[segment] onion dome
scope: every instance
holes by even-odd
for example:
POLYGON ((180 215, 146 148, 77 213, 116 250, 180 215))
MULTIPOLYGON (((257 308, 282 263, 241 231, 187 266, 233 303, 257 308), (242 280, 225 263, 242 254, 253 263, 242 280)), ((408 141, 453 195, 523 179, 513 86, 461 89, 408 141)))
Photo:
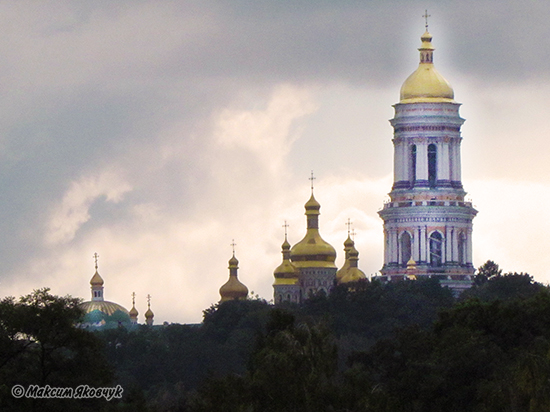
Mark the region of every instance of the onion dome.
POLYGON ((278 285, 289 284, 293 285, 298 283, 298 278, 299 274, 298 270, 295 265, 291 262, 290 257, 291 252, 290 251, 291 246, 287 240, 286 233, 285 236, 285 240, 282 246, 282 251, 283 259, 281 264, 275 269, 274 274, 275 280, 274 285, 278 285))
POLYGON ((91 277, 90 284, 92 286, 103 286, 104 282, 102 278, 99 274, 96 267, 96 271, 92 278, 91 277))
POLYGON ((148 325, 152 325, 153 323, 154 314, 151 309, 150 306, 150 302, 151 296, 149 295, 147 295, 148 305, 148 309, 145 313, 146 323, 148 325))
POLYGON ((354 282, 358 281, 362 279, 366 279, 366 275, 358 267, 358 256, 359 254, 356 248, 352 246, 349 251, 349 262, 350 266, 347 270, 344 275, 340 280, 340 283, 347 283, 354 282))
POLYGON ((455 103, 454 98, 454 92, 451 86, 448 82, 435 68, 433 62, 433 53, 435 49, 431 43, 432 37, 428 30, 421 36, 422 44, 418 50, 420 51, 420 62, 418 68, 406 79, 401 88, 400 95, 400 103, 439 102, 448 102, 455 103))
POLYGON ((229 279, 219 290, 220 295, 221 297, 220 302, 231 300, 244 300, 248 295, 248 288, 242 283, 238 279, 238 261, 233 253, 232 257, 229 261, 229 279))
POLYGON ((135 292, 133 292, 132 295, 132 307, 130 311, 129 312, 130 319, 132 323, 133 324, 137 324, 137 321, 139 313, 135 307, 135 292))
POLYGON ((320 206, 312 193, 311 197, 305 205, 307 221, 307 231, 305 237, 291 248, 291 257, 292 261, 297 268, 315 267, 336 268, 334 263, 336 258, 336 251, 331 245, 322 239, 319 233, 319 226, 318 221, 320 206))
POLYGON ((151 295, 147 295, 147 312, 145 312, 145 323, 150 326, 153 324, 153 319, 155 316, 155 315, 151 309, 151 295))
POLYGON ((345 261, 343 265, 336 273, 336 279, 339 284, 341 280, 345 275, 350 266, 349 257, 349 252, 354 246, 354 242, 351 238, 349 233, 348 232, 348 237, 345 241, 344 243, 345 261))

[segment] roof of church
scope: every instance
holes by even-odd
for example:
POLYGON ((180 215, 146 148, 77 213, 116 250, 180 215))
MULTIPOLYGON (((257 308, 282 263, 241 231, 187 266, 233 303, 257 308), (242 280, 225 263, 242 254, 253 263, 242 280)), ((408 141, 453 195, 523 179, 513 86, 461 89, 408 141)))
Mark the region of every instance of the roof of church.
POLYGON ((449 83, 435 68, 433 62, 433 52, 435 49, 431 42, 432 36, 426 28, 425 33, 421 36, 422 44, 418 50, 420 51, 420 62, 418 68, 406 79, 401 88, 400 95, 400 103, 442 102, 448 102, 455 103, 454 98, 454 91, 449 83))
POLYGON ((304 238, 293 246, 291 250, 291 255, 292 263, 297 267, 324 267, 335 268, 336 250, 320 236, 318 225, 318 218, 320 206, 313 194, 305 205, 306 212, 305 213, 308 217, 308 225, 306 234, 304 238))
POLYGON ((228 301, 226 300, 244 299, 248 296, 248 288, 244 284, 240 282, 237 275, 238 265, 238 261, 234 253, 232 257, 229 261, 229 267, 230 273, 229 280, 225 284, 220 287, 219 291, 221 298, 221 302, 228 301))

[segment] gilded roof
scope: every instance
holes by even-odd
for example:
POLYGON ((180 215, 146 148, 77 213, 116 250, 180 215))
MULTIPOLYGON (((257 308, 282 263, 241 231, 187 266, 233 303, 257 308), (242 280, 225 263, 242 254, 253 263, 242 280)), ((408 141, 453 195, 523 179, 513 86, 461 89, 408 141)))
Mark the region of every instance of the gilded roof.
POLYGON ((91 277, 90 284, 93 286, 101 286, 105 283, 104 282, 102 278, 99 274, 96 268, 96 271, 92 278, 91 277))
POLYGON ((305 237, 299 242, 294 245, 291 250, 291 258, 292 262, 297 268, 306 267, 320 267, 335 268, 336 250, 320 236, 318 225, 318 218, 320 206, 312 194, 311 197, 305 205, 307 220, 307 231, 305 237))
POLYGON ((400 95, 400 103, 439 102, 450 102, 454 103, 454 91, 449 83, 435 68, 433 62, 433 51, 435 50, 431 42, 433 36, 427 31, 421 36, 422 46, 418 49, 420 52, 420 62, 418 68, 406 79, 401 88, 400 95))
POLYGON ((125 308, 118 304, 113 302, 105 301, 87 301, 80 304, 79 306, 83 309, 85 313, 90 313, 97 310, 106 314, 110 316, 114 314, 117 310, 129 315, 129 312, 125 308))

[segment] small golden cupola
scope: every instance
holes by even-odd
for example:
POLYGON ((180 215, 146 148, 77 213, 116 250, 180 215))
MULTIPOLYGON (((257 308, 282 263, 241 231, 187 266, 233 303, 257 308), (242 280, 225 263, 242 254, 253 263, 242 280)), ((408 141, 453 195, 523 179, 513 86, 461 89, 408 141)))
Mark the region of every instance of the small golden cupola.
POLYGON ((138 318, 139 313, 135 307, 135 292, 133 292, 132 295, 132 307, 130 311, 129 312, 130 320, 132 324, 137 324, 138 318))
POLYGON ((435 49, 432 44, 432 36, 428 31, 428 26, 426 21, 426 32, 421 36, 422 46, 418 49, 420 53, 420 62, 418 68, 406 79, 401 88, 400 95, 400 103, 448 102, 455 103, 453 89, 449 83, 435 68, 433 62, 433 55, 435 49))
POLYGON ((146 323, 147 325, 152 326, 154 321, 154 314, 150 307, 150 303, 151 297, 148 293, 147 297, 148 305, 148 309, 145 313, 146 323))
POLYGON ((351 226, 351 222, 349 218, 346 224, 348 227, 348 236, 344 243, 345 261, 343 265, 336 273, 336 279, 338 284, 346 273, 350 266, 349 257, 349 252, 354 245, 354 241, 351 238, 351 232, 350 230, 351 226))
POLYGON ((238 276, 238 261, 235 256, 235 252, 234 248, 235 244, 233 241, 232 245, 233 247, 233 255, 229 262, 229 280, 225 284, 220 287, 219 292, 221 297, 220 302, 223 302, 231 300, 245 300, 248 295, 248 288, 244 284, 239 281, 238 276))
POLYGON ((104 289, 104 282, 102 278, 98 272, 98 260, 99 256, 96 252, 93 257, 95 261, 95 272, 93 276, 90 281, 92 297, 91 301, 103 301, 104 299, 103 293, 104 289))
POLYGON ((305 214, 307 218, 307 231, 305 237, 291 248, 291 260, 297 268, 310 268, 314 267, 323 268, 336 268, 335 264, 336 254, 335 249, 320 236, 319 229, 319 225, 320 205, 315 198, 313 194, 313 186, 311 196, 305 206, 305 214))
POLYGON ((366 279, 365 273, 361 271, 358 267, 358 257, 359 253, 353 245, 348 252, 349 258, 349 267, 344 275, 340 280, 339 283, 347 283, 354 282, 358 281, 362 279, 366 279))
POLYGON ((274 271, 274 275, 275 279, 274 286, 279 285, 294 285, 298 283, 299 279, 299 272, 295 265, 290 260, 291 255, 290 251, 291 247, 287 239, 286 227, 288 226, 285 221, 285 239, 282 245, 282 254, 283 258, 282 262, 274 271))

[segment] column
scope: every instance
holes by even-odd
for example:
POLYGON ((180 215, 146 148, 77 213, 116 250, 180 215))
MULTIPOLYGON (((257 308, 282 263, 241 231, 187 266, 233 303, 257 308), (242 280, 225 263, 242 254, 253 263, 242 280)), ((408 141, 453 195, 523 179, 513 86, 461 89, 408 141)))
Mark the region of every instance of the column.
POLYGON ((438 145, 438 149, 439 153, 438 152, 437 176, 438 180, 442 180, 446 182, 450 180, 450 164, 449 143, 444 141, 442 144, 438 145))
POLYGON ((448 262, 452 261, 452 241, 451 243, 453 229, 448 226, 446 226, 445 241, 445 245, 446 261, 448 262))
POLYGON ((458 262, 458 231, 453 228, 452 233, 452 256, 451 261, 454 262, 458 262))
POLYGON ((472 230, 473 229, 469 228, 466 231, 467 236, 466 237, 466 246, 465 244, 466 252, 466 263, 471 264, 472 264, 473 260, 472 253, 472 230))
POLYGON ((397 229, 391 229, 391 249, 390 254, 391 252, 390 261, 392 263, 397 263, 397 229))
POLYGON ((424 143, 417 144, 416 175, 417 186, 428 186, 428 144, 424 143))
POLYGON ((417 262, 421 261, 420 256, 420 229, 414 228, 413 227, 412 234, 412 243, 413 241, 412 248, 412 253, 413 259, 417 262))
POLYGON ((427 254, 426 235, 426 227, 422 227, 420 230, 420 261, 423 263, 427 263, 427 257, 426 259, 427 254))

